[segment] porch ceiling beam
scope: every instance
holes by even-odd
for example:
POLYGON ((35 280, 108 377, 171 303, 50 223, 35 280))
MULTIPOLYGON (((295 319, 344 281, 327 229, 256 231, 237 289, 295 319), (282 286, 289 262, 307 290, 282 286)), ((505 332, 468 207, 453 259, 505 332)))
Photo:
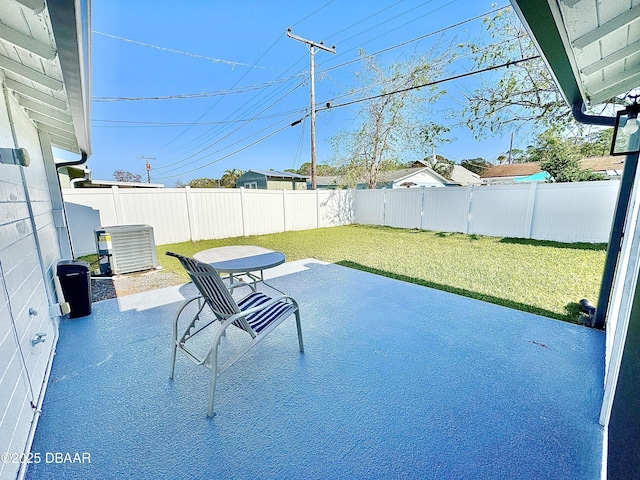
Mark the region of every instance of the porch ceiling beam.
POLYGON ((46 104, 54 108, 62 110, 67 110, 67 106, 66 102, 45 93, 39 91, 31 87, 19 82, 6 78, 5 79, 5 84, 7 88, 16 92, 22 95, 46 104))
POLYGON ((43 11, 45 7, 45 1, 43 0, 14 0, 18 3, 28 8, 37 14, 43 11))
POLYGON ((622 28, 639 19, 640 19, 640 4, 630 9, 624 13, 603 24, 586 34, 573 41, 573 45, 575 48, 582 49, 591 44, 601 39, 606 35, 622 28))
POLYGON ((627 89, 629 90, 640 84, 640 72, 630 76, 628 72, 622 72, 622 73, 592 85, 587 88, 588 92, 593 96, 597 95, 600 98, 611 98, 620 94, 621 90, 627 89))
POLYGON ((582 74, 589 76, 614 63, 623 60, 640 51, 640 40, 633 43, 589 65, 582 69, 582 74))
POLYGON ((39 71, 30 68, 16 61, 4 56, 0 55, 0 67, 18 75, 26 78, 39 84, 57 91, 62 90, 63 86, 62 81, 54 79, 39 71))
POLYGON ((42 114, 38 112, 34 111, 30 111, 29 116, 32 120, 47 124, 60 129, 68 131, 73 131, 73 125, 53 118, 42 114))
POLYGON ((26 109, 34 111, 53 118, 65 123, 72 123, 72 119, 70 115, 61 111, 47 106, 23 97, 19 97, 19 104, 26 109))
POLYGON ((66 140, 70 143, 75 143, 75 134, 67 130, 60 129, 50 125, 49 124, 36 121, 35 123, 38 129, 42 130, 49 133, 66 140))
POLYGON ((76 141, 69 141, 68 139, 60 137, 47 131, 49 137, 52 144, 68 151, 75 152, 79 151, 76 141))
POLYGON ((47 60, 51 60, 55 58, 57 54, 56 50, 51 45, 42 43, 29 36, 6 25, 3 25, 2 34, 2 40, 6 41, 12 44, 47 60))

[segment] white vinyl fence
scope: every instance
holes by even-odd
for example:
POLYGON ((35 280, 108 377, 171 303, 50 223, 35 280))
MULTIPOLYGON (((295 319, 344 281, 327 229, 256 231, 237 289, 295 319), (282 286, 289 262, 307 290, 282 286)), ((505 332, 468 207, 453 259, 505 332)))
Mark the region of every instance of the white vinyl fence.
POLYGON ((355 192, 355 223, 381 225, 493 236, 526 238, 564 242, 577 242, 604 243, 608 241, 619 188, 619 181, 587 182, 548 184, 524 184, 438 188, 379 190, 359 190, 355 192))
POLYGON ((284 191, 232 189, 210 189, 174 188, 152 189, 119 188, 114 186, 110 189, 68 189, 63 192, 75 256, 85 255, 96 252, 94 233, 95 228, 102 226, 144 224, 153 226, 156 245, 217 238, 253 235, 343 225, 353 223, 353 192, 348 190, 284 191))
POLYGON ((82 255, 95 252, 94 229, 100 226, 145 224, 153 226, 156 244, 162 244, 309 229, 356 223, 506 237, 514 237, 565 242, 608 242, 620 181, 602 181, 558 184, 527 184, 434 188, 363 190, 278 191, 233 189, 193 189, 188 187, 176 189, 126 189, 115 187, 108 189, 72 189, 63 191, 75 254, 82 255))

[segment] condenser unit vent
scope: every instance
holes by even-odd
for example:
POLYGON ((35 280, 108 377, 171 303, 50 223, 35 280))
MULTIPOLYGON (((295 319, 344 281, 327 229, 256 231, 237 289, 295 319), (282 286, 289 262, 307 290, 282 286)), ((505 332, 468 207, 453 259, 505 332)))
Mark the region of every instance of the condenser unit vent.
POLYGON ((96 238, 101 274, 121 274, 153 269, 157 267, 156 253, 153 228, 147 225, 124 225, 103 227, 96 229, 96 238))

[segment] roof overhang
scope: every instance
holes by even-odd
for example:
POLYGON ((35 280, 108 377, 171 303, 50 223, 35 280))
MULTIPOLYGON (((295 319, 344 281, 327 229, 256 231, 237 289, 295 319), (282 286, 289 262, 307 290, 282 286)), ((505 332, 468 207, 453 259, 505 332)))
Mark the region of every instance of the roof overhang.
POLYGON ((52 144, 64 150, 84 154, 85 159, 91 153, 90 124, 90 0, 38 0, 3 0, 0 4, 0 71, 4 86, 14 97, 38 129, 48 134, 52 144))
POLYGON ((587 108, 604 103, 616 96, 624 94, 640 85, 640 4, 631 8, 629 0, 609 0, 605 2, 598 0, 511 0, 512 4, 544 59, 568 105, 584 104, 587 108))

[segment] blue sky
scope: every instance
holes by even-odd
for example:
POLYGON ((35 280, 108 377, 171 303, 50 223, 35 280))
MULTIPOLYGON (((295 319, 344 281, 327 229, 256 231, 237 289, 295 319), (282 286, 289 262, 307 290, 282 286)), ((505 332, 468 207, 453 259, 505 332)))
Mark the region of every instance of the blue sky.
MULTIPOLYGON (((336 55, 321 51, 316 54, 316 104, 334 103, 350 89, 358 86, 354 74, 363 65, 357 60, 359 48, 373 54, 495 9, 490 1, 458 0, 323 0, 312 2, 235 0, 174 2, 159 0, 92 0, 92 155, 88 163, 95 179, 112 179, 115 169, 146 175, 144 156, 151 157, 151 181, 169 186, 201 177, 219 178, 226 169, 294 169, 309 160, 309 119, 293 127, 287 126, 304 116, 309 104, 309 54, 306 45, 285 36, 289 26, 297 36, 336 46, 336 55), (190 96, 204 94, 195 98, 161 99, 168 96, 190 96), (138 100, 115 100, 124 97, 138 100)), ((451 131, 452 142, 439 146, 436 152, 456 161, 480 156, 490 160, 509 149, 509 138, 493 138, 477 143, 464 128, 451 131)), ((330 163, 333 152, 329 141, 338 131, 352 129, 357 119, 358 105, 317 113, 317 162, 330 163)), ((479 39, 483 28, 481 19, 381 54, 377 60, 383 64, 402 59, 416 51, 426 51, 436 42, 443 44, 479 39)), ((431 121, 450 123, 444 112, 464 100, 461 93, 482 79, 491 80, 485 75, 445 84, 448 93, 433 109, 431 121)), ((447 73, 453 75, 467 71, 471 66, 463 60, 451 64, 447 73)), ((515 146, 525 148, 528 138, 517 136, 515 146)))

